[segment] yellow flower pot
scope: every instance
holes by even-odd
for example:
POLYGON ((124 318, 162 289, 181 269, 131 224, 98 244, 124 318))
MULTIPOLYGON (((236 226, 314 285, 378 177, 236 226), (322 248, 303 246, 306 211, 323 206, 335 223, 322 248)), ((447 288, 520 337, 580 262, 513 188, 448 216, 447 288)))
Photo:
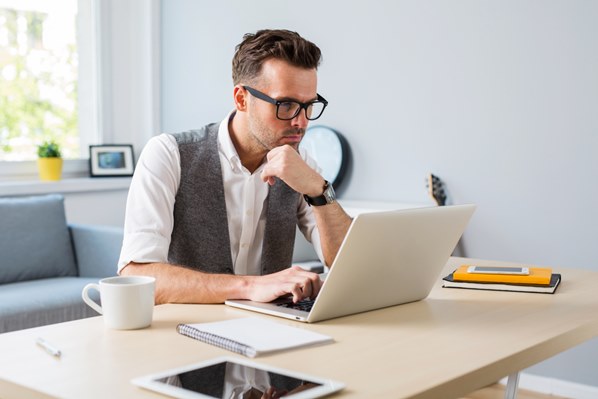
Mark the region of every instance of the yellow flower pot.
POLYGON ((55 158, 38 158, 38 168, 40 180, 45 181, 56 181, 61 179, 63 159, 54 157, 55 158))

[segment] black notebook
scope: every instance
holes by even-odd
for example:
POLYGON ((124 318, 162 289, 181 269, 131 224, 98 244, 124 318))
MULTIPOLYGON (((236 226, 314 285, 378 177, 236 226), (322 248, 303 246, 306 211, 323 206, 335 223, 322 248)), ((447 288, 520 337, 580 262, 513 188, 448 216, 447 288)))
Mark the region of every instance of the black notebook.
POLYGON ((522 284, 475 282, 455 281, 453 277, 452 273, 443 278, 443 288, 457 288, 482 290, 505 291, 535 293, 542 293, 553 294, 556 290, 561 280, 561 274, 552 274, 550 283, 548 285, 522 284))

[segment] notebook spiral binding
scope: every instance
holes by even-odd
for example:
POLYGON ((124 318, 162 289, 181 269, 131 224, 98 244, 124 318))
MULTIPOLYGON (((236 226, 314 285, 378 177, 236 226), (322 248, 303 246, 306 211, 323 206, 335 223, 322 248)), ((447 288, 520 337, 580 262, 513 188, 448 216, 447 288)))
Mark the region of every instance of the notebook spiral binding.
POLYGON ((190 337, 199 341, 219 347, 239 354, 253 358, 257 355, 257 351, 253 348, 249 346, 230 339, 219 336, 214 334, 199 330, 186 324, 177 324, 177 331, 181 334, 190 337))

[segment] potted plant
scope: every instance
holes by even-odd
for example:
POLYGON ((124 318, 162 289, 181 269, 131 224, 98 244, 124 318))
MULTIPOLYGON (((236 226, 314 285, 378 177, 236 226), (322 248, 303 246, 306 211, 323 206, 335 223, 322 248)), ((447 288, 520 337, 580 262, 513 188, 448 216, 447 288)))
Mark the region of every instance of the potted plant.
POLYGON ((52 141, 47 141, 38 146, 38 168, 40 179, 44 181, 56 181, 61 179, 63 161, 61 155, 60 146, 55 141, 51 140, 52 141))

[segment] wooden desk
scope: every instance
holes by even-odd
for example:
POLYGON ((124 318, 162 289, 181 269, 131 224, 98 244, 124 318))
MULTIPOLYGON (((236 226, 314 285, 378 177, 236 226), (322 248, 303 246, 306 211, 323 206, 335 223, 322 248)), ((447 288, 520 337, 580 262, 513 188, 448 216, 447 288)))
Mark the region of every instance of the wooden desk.
MULTIPOLYGON (((478 291, 441 288, 440 281, 427 300, 309 325, 273 318, 278 322, 331 335, 337 341, 333 344, 297 350, 256 358, 260 362, 346 382, 347 388, 337 397, 452 398, 462 396, 598 335, 598 272, 562 268, 563 281, 555 295, 478 291)), ((100 317, 15 332, 0 335, 0 391, 2 398, 41 398, 53 396, 71 398, 158 398, 162 396, 134 387, 128 382, 134 377, 231 353, 180 335, 175 330, 176 324, 214 321, 256 314, 219 305, 164 305, 156 307, 152 328, 135 331, 114 331, 105 329, 100 317), (63 354, 60 360, 51 356, 35 345, 36 337, 42 337, 60 348, 63 354)), ((448 262, 445 272, 452 271, 463 259, 453 258, 448 262)))

